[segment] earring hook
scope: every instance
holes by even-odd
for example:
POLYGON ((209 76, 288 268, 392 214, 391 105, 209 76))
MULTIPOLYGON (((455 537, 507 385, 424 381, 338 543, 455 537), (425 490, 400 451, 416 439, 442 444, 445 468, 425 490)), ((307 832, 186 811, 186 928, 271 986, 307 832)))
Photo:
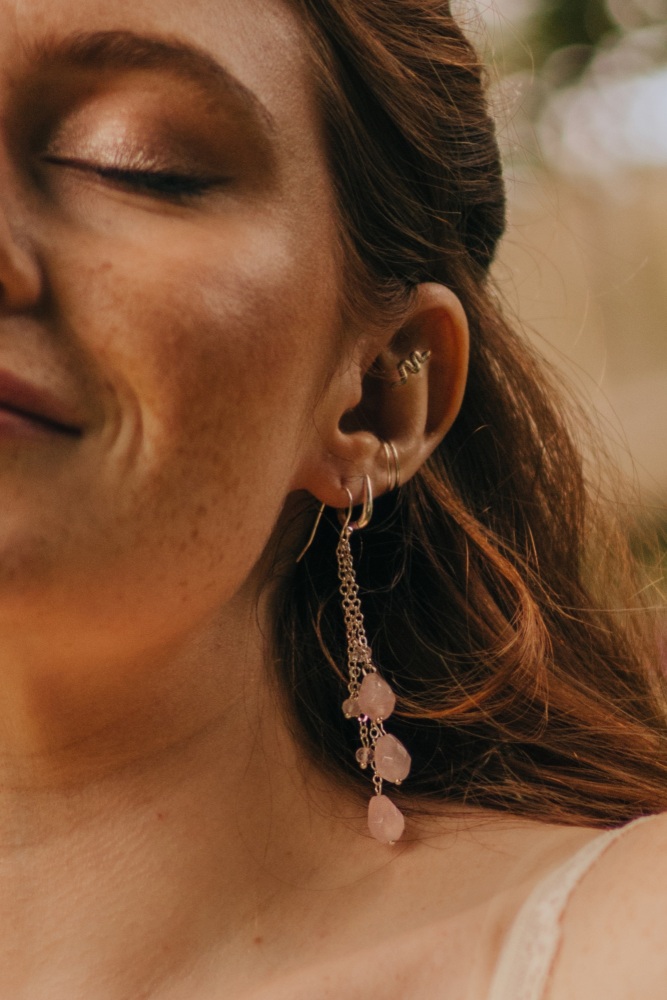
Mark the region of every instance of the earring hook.
POLYGON ((366 474, 363 478, 364 482, 362 503, 363 502, 362 512, 357 521, 352 522, 352 514, 354 505, 353 496, 348 488, 344 487, 349 499, 349 506, 345 515, 341 510, 338 514, 339 520, 342 526, 342 532, 360 530, 368 526, 372 519, 374 506, 372 484, 370 477, 366 474))
POLYGON ((311 533, 305 546, 297 558, 296 563, 300 563, 312 545, 314 540, 326 506, 323 502, 319 508, 311 533))
MULTIPOLYGON (((363 505, 361 515, 357 521, 352 524, 352 516, 355 503, 351 492, 347 487, 343 487, 349 499, 348 509, 344 515, 340 509, 338 515, 342 528, 342 532, 360 530, 366 527, 372 519, 374 506, 372 484, 370 477, 364 475, 363 505)), ((297 564, 301 562, 312 545, 324 513, 326 504, 322 503, 319 507, 316 519, 306 544, 296 560, 297 564)))

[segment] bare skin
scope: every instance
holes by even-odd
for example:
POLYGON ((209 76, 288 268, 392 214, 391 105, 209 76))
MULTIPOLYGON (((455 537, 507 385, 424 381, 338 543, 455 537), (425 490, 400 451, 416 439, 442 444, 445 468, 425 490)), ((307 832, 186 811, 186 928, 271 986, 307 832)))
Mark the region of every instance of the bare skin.
MULTIPOLYGON (((387 487, 381 436, 396 440, 405 479, 416 471, 454 419, 465 383, 467 328, 460 304, 446 287, 423 286, 399 329, 341 330, 335 212, 302 30, 281 0, 122 0, 108 5, 86 0, 0 0, 0 405, 3 371, 17 374, 56 398, 57 426, 0 409, 0 996, 9 1000, 192 1000, 196 997, 284 998, 384 995, 387 1000, 446 995, 452 1000, 483 998, 503 931, 535 879, 595 834, 477 813, 413 826, 401 848, 386 850, 364 833, 364 803, 314 772, 290 736, 267 681, 270 592, 265 567, 281 538, 281 516, 299 492, 339 507, 369 474, 378 494, 387 487), (342 417, 361 403, 363 374, 376 358, 395 366, 397 334, 404 345, 433 350, 433 361, 392 407, 379 406, 377 428, 350 432, 342 417), (200 57, 164 50, 175 43, 196 48, 200 57)), ((643 834, 649 854, 662 848, 659 833, 643 834)))

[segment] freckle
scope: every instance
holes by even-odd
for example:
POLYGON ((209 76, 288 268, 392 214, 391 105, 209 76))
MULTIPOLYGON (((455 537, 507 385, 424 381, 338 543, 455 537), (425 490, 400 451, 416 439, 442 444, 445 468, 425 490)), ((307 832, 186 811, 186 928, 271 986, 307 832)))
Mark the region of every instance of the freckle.
POLYGON ((253 944, 257 946, 258 946, 262 945, 264 940, 262 936, 258 936, 253 939, 253 944))
POLYGON ((157 812, 156 815, 157 820, 162 821, 166 818, 166 814, 163 812, 157 812))

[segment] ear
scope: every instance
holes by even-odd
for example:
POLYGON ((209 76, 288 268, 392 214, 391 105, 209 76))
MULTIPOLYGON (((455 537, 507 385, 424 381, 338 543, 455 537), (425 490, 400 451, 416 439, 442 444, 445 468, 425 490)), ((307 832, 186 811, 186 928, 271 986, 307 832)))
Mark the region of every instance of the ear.
POLYGON ((360 340, 354 362, 336 375, 319 403, 315 421, 320 446, 312 453, 303 487, 325 504, 342 508, 348 505, 347 487, 357 503, 361 498, 364 475, 370 476, 375 497, 391 489, 394 470, 382 441, 391 442, 396 450, 403 484, 416 473, 446 434, 459 412, 466 384, 469 350, 468 324, 461 302, 449 288, 432 282, 417 286, 408 312, 399 328, 385 331, 380 342, 376 337, 360 340))

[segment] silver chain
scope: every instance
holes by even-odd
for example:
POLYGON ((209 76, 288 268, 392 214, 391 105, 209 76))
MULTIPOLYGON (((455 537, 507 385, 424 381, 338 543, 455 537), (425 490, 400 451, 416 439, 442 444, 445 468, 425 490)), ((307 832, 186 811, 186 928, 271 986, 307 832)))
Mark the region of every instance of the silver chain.
MULTIPOLYGON (((347 643, 348 687, 350 699, 356 699, 359 693, 361 681, 366 674, 376 671, 366 633, 359 595, 359 588, 356 580, 350 542, 352 529, 348 527, 341 532, 336 551, 342 604, 347 643)), ((374 751, 377 740, 384 732, 384 727, 374 723, 369 727, 364 717, 359 717, 361 757, 357 753, 357 759, 363 769, 370 765, 374 773, 373 780, 376 794, 382 794, 382 778, 375 773, 374 751)))
POLYGON ((376 670, 372 662, 370 649, 365 631, 364 622, 359 595, 359 588, 355 578, 350 541, 352 532, 349 528, 342 532, 336 550, 340 588, 347 642, 347 650, 350 697, 357 697, 361 679, 365 674, 376 670))

